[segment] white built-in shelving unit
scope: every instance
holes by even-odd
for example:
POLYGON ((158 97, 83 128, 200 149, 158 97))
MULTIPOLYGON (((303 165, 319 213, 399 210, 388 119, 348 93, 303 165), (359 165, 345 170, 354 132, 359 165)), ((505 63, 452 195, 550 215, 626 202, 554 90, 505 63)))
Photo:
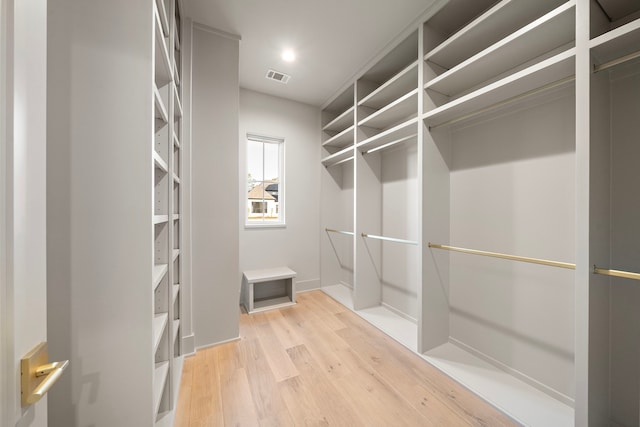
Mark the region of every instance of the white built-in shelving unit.
POLYGON ((567 426, 640 425, 640 285, 629 279, 594 274, 594 266, 640 272, 639 202, 631 194, 640 184, 637 170, 640 98, 640 3, 617 0, 587 1, 573 0, 452 0, 434 3, 417 26, 408 30, 360 72, 351 85, 323 107, 322 206, 321 283, 324 291, 523 424, 535 426, 567 426), (476 256, 427 246, 433 243, 567 262, 569 269, 476 256), (419 241, 417 246, 399 244, 396 238, 419 241), (362 234, 392 237, 387 241, 368 238, 362 234))
POLYGON ((153 306, 153 331, 154 339, 153 356, 155 371, 153 383, 154 415, 157 425, 171 425, 176 404, 182 365, 180 323, 181 314, 180 295, 181 266, 180 261, 180 213, 181 209, 180 188, 181 161, 180 150, 183 111, 181 103, 182 93, 179 77, 181 70, 181 8, 179 0, 156 0, 154 6, 154 21, 155 43, 154 50, 155 78, 153 84, 153 98, 155 136, 151 156, 154 167, 153 207, 152 211, 154 231, 153 254, 154 261, 152 290, 153 306))

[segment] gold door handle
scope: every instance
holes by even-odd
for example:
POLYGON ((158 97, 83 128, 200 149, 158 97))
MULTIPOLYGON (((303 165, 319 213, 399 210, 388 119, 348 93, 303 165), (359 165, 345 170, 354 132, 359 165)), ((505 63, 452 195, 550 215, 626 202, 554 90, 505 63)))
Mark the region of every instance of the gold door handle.
POLYGON ((21 359, 21 382, 22 406, 24 407, 35 403, 41 399, 57 381, 69 364, 68 360, 58 362, 48 363, 48 350, 47 343, 43 342, 37 346, 21 359))

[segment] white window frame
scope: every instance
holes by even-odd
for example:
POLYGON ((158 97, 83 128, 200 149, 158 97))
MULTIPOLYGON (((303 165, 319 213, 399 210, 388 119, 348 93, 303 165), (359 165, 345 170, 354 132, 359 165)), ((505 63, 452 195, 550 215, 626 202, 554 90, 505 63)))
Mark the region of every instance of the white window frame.
MULTIPOLYGON (((258 142, 265 144, 277 144, 280 146, 279 153, 279 172, 278 193, 278 209, 279 221, 273 221, 250 221, 247 215, 247 195, 246 190, 249 184, 248 179, 248 173, 245 173, 243 191, 243 197, 244 201, 243 206, 243 212, 245 228, 249 229, 270 228, 286 228, 285 205, 285 139, 280 137, 274 137, 251 133, 247 133, 245 143, 245 161, 246 169, 248 172, 249 155, 247 147, 249 141, 258 142)), ((263 174, 265 169, 264 166, 264 154, 263 157, 263 174)))

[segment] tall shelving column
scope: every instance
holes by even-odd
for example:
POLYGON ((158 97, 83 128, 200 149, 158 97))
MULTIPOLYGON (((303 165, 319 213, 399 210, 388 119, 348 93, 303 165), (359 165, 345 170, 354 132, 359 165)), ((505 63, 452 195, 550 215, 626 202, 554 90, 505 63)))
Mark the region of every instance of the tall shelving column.
POLYGON ((172 81, 172 74, 167 46, 170 34, 165 5, 162 1, 156 1, 154 7, 154 88, 154 132, 152 156, 154 166, 153 187, 153 222, 154 226, 153 257, 153 280, 152 287, 153 309, 153 354, 155 370, 153 381, 153 417, 157 420, 160 414, 167 412, 170 408, 170 403, 168 398, 171 385, 168 380, 170 368, 169 337, 169 266, 169 216, 170 212, 169 197, 169 121, 172 81))
POLYGON ((156 0, 154 8, 154 102, 154 134, 152 156, 154 166, 153 189, 153 217, 154 231, 153 254, 153 318, 154 344, 153 353, 155 368, 153 388, 154 416, 157 425, 172 425, 182 365, 180 330, 180 246, 180 219, 181 203, 180 194, 182 109, 180 77, 181 69, 180 41, 181 17, 179 0, 156 0))
POLYGON ((181 5, 180 0, 171 0, 171 52, 171 61, 173 72, 172 95, 172 119, 169 125, 170 133, 170 165, 169 169, 172 180, 170 191, 170 201, 171 213, 169 243, 171 250, 171 260, 169 268, 171 295, 169 311, 171 322, 171 334, 170 349, 172 373, 171 379, 172 385, 172 392, 171 407, 175 408, 179 386, 182 359, 180 318, 182 313, 180 296, 181 284, 181 235, 181 223, 180 219, 181 207, 181 159, 182 123, 183 112, 182 105, 182 87, 181 80, 182 70, 181 37, 182 32, 181 5))

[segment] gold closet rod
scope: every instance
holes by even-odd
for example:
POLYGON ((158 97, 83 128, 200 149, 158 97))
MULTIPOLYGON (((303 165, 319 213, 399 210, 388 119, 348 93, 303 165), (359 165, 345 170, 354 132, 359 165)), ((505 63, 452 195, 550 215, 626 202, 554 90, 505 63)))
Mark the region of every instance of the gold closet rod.
POLYGON ((413 245, 418 245, 418 242, 404 239, 401 239, 383 236, 378 235, 374 235, 365 233, 361 233, 362 238, 367 238, 379 240, 392 242, 413 245))
POLYGON ((605 275, 610 276, 626 278, 636 280, 640 280, 640 274, 638 273, 631 272, 619 270, 603 269, 598 267, 594 265, 593 272, 595 274, 605 275))
POLYGON ((602 64, 594 64, 593 69, 594 73, 600 72, 618 65, 632 60, 640 57, 640 50, 613 60, 607 62, 602 64))
POLYGON ((325 166, 327 168, 337 166, 339 165, 353 160, 355 158, 352 156, 349 157, 344 159, 336 162, 334 163, 329 164, 325 166))
POLYGON ((430 242, 427 245, 431 248, 441 249, 446 250, 470 254, 485 256, 504 259, 537 264, 575 270, 575 264, 563 262, 553 261, 542 259, 526 257, 492 252, 470 249, 438 244, 434 244, 430 242))
POLYGON ((570 76, 565 78, 558 80, 509 98, 495 103, 466 114, 435 125, 429 126, 429 130, 434 130, 440 127, 447 126, 469 119, 484 113, 498 108, 524 98, 565 85, 566 84, 575 80, 575 76, 570 76))
MULTIPOLYGON (((575 270, 575 264, 542 259, 518 256, 500 253, 490 252, 465 248, 456 247, 438 244, 428 243, 428 247, 470 254, 492 257, 504 259, 537 264, 569 269, 575 270)), ((600 268, 594 265, 593 269, 593 273, 603 275, 626 278, 636 280, 640 280, 640 273, 628 272, 629 271, 606 269, 600 268)))
POLYGON ((338 230, 327 228, 325 228, 325 231, 328 232, 353 236, 354 234, 353 232, 338 230))

